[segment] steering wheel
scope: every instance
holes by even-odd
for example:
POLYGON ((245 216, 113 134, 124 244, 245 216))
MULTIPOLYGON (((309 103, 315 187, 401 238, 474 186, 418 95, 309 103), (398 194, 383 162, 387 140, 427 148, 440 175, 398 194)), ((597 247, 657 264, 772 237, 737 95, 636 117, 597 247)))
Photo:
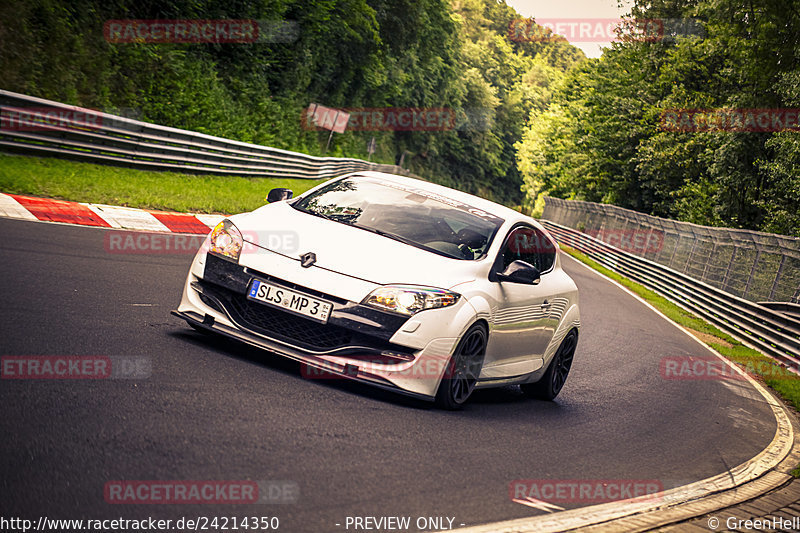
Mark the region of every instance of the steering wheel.
POLYGON ((459 243, 458 247, 464 257, 468 259, 474 259, 477 250, 481 249, 486 244, 486 238, 482 235, 474 230, 467 228, 463 228, 456 233, 456 238, 459 243))

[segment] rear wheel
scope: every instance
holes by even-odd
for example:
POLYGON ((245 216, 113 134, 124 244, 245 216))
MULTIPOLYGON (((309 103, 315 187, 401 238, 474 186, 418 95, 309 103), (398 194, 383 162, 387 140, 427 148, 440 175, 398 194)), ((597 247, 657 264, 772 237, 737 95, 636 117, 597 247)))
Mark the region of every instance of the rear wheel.
POLYGON ((560 392, 564 385, 570 371, 575 351, 577 345, 578 335, 577 331, 573 329, 566 335, 543 377, 538 382, 531 384, 524 384, 520 386, 525 395, 534 398, 546 400, 553 400, 560 392))
POLYGON ((461 408, 472 393, 474 389, 482 367, 488 335, 484 326, 480 324, 474 324, 465 334, 459 342, 450 360, 437 392, 436 399, 437 404, 444 409, 453 410, 461 408))

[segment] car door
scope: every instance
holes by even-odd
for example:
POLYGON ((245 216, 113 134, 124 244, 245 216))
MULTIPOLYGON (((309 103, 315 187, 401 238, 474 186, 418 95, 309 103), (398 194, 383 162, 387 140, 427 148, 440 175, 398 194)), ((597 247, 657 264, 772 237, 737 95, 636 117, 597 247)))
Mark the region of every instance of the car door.
POLYGON ((541 230, 526 224, 520 224, 510 230, 496 259, 490 277, 491 285, 490 292, 492 309, 490 315, 490 335, 481 378, 500 378, 521 375, 534 371, 542 366, 541 359, 553 335, 559 321, 550 314, 552 303, 552 288, 548 282, 548 276, 554 269, 556 246, 541 230), (515 260, 525 261, 538 269, 542 275, 538 284, 524 284, 498 280, 495 274, 502 271, 515 260))

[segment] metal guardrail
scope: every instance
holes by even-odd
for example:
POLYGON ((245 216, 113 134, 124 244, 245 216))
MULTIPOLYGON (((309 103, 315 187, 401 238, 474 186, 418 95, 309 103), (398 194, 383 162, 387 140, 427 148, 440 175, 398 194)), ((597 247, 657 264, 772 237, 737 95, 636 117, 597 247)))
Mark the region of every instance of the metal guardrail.
POLYGON ((569 246, 585 254, 602 265, 639 283, 687 310, 705 319, 733 337, 786 365, 795 371, 800 370, 800 319, 731 294, 658 263, 621 250, 584 233, 543 219, 543 224, 559 243, 569 246))
POLYGON ((156 170, 255 177, 320 179, 333 177, 347 172, 373 170, 409 175, 408 171, 393 165, 383 165, 352 158, 318 157, 149 123, 7 91, 0 89, 0 149, 13 152, 76 159, 91 162, 156 170))
POLYGON ((794 317, 800 319, 800 304, 788 302, 757 302, 761 305, 768 308, 794 317))

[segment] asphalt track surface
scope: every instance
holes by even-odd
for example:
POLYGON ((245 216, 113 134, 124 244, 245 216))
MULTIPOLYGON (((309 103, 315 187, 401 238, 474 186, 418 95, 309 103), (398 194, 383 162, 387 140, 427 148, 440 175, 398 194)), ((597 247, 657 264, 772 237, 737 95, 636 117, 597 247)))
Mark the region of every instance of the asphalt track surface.
MULTIPOLYGON (((454 517, 454 526, 478 524, 543 513, 511 501, 508 482, 518 479, 581 480, 657 480, 667 489, 715 475, 754 456, 772 440, 776 423, 766 403, 744 382, 663 379, 658 369, 662 357, 708 356, 701 346, 622 290, 567 257, 563 263, 580 288, 582 328, 574 365, 564 390, 555 402, 528 400, 515 387, 477 392, 462 412, 443 412, 422 403, 351 382, 303 379, 298 364, 236 342, 198 334, 168 312, 177 306, 191 255, 120 255, 105 251, 103 229, 0 219, 0 355, 117 355, 150 357, 153 375, 143 380, 0 380, 0 515, 27 518, 170 518, 208 516, 278 516, 281 532, 344 531, 347 516, 454 517), (113 505, 105 502, 102 489, 109 480, 291 480, 301 489, 296 503, 279 505, 113 505)), ((556 502, 567 509, 582 503, 556 502)))

